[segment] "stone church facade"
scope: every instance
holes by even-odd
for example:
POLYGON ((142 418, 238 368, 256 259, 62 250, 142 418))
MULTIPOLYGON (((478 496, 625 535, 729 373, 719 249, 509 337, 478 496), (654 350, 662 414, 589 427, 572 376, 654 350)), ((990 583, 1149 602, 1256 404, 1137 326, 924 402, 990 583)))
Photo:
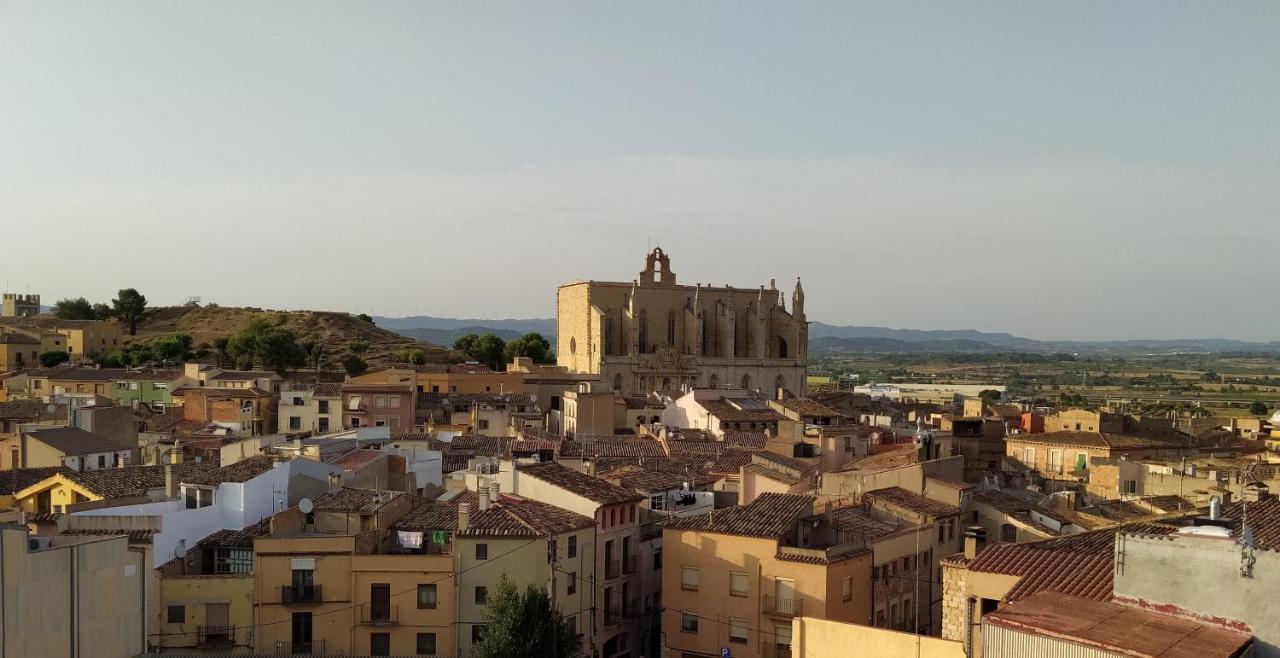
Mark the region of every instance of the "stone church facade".
POLYGON ((679 285, 667 255, 659 247, 648 254, 638 279, 630 282, 577 281, 559 286, 557 297, 557 363, 573 372, 597 374, 604 385, 624 394, 644 394, 657 390, 677 390, 686 386, 698 388, 742 388, 760 392, 761 397, 774 397, 779 387, 804 396, 808 339, 803 290, 797 278, 790 312, 786 308, 784 295, 773 282, 759 289, 679 285))

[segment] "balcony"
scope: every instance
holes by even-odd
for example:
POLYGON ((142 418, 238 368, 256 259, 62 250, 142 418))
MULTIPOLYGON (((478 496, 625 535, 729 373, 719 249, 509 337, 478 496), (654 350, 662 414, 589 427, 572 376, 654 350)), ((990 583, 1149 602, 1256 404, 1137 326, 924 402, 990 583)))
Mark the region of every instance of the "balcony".
POLYGON ((765 611, 768 615, 791 618, 803 615, 802 608, 802 600, 794 598, 783 598, 775 596, 765 596, 765 611))
POLYGON ((622 616, 619 609, 610 601, 608 601, 604 610, 604 626, 608 628, 616 627, 620 623, 622 616))
POLYGON ((626 556, 622 559, 621 564, 623 574, 627 575, 636 574, 638 567, 637 555, 629 555, 631 556, 626 556))
POLYGON ((605 578, 609 580, 616 579, 621 575, 621 560, 606 560, 605 565, 605 578))
POLYGON ((281 587, 281 603, 287 605, 314 605, 322 602, 322 585, 293 585, 281 587))
POLYGON ((398 624, 398 606, 392 605, 378 605, 365 603, 367 604, 361 604, 361 623, 364 625, 394 625, 398 624))
POLYGON ((274 655, 296 656, 299 655, 316 655, 320 656, 327 655, 325 649, 325 640, 312 640, 304 642, 291 642, 276 641, 274 655))
POLYGON ((212 649, 217 648, 225 649, 230 648, 234 645, 234 640, 235 626, 221 625, 219 626, 198 626, 197 635, 197 646, 201 648, 208 648, 212 649))

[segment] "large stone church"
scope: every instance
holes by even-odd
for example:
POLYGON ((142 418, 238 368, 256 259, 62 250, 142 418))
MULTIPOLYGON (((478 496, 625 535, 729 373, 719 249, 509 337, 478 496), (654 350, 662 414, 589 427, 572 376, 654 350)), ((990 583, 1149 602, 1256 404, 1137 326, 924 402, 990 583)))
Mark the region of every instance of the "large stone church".
POLYGON ((805 393, 808 330, 804 308, 804 293, 797 278, 789 312, 783 294, 772 281, 759 289, 679 285, 667 254, 659 248, 649 253, 638 279, 631 282, 577 281, 559 286, 557 298, 557 363, 574 372, 597 374, 604 384, 626 395, 684 388, 742 388, 759 392, 762 397, 773 397, 780 387, 800 396, 805 393))

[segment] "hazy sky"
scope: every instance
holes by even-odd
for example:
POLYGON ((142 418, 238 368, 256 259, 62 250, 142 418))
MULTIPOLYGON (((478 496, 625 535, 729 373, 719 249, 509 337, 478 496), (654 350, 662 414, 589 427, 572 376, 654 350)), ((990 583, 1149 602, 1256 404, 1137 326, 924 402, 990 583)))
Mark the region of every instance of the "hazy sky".
POLYGON ((136 286, 155 303, 177 303, 194 294, 222 304, 478 317, 553 316, 555 285, 576 278, 631 280, 651 243, 661 243, 683 281, 748 286, 803 275, 811 318, 834 323, 1005 331, 1036 338, 1221 337, 1280 340, 1277 251, 1280 246, 1280 2, 687 2, 64 2, 0 0, 0 282, 15 290, 105 300, 119 287, 136 286))

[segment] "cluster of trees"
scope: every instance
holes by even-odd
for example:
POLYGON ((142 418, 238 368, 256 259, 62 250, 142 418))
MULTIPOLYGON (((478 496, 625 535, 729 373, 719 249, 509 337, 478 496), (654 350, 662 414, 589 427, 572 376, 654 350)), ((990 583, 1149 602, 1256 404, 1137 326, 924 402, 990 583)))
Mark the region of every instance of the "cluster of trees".
POLYGON ((477 658, 567 658, 578 654, 581 640, 554 607, 545 589, 531 585, 522 594, 505 574, 499 581, 495 592, 488 597, 485 614, 486 624, 484 633, 473 646, 473 655, 477 658))
POLYGON ((145 313, 147 301, 145 297, 134 288, 120 290, 110 306, 102 303, 91 303, 82 297, 63 299, 55 303, 52 312, 56 318, 71 320, 97 320, 115 318, 128 327, 130 335, 136 335, 137 325, 145 313))
POLYGON ((458 338, 453 345, 453 349, 464 354, 469 358, 484 364, 495 370, 501 370, 516 357, 529 357, 536 363, 552 363, 556 359, 548 341, 540 333, 530 332, 508 343, 491 332, 483 335, 470 334, 458 338))
POLYGON ((143 343, 130 344, 97 356, 94 360, 103 367, 136 367, 153 364, 170 365, 186 361, 200 354, 193 349, 193 338, 187 334, 176 334, 158 337, 143 343))

